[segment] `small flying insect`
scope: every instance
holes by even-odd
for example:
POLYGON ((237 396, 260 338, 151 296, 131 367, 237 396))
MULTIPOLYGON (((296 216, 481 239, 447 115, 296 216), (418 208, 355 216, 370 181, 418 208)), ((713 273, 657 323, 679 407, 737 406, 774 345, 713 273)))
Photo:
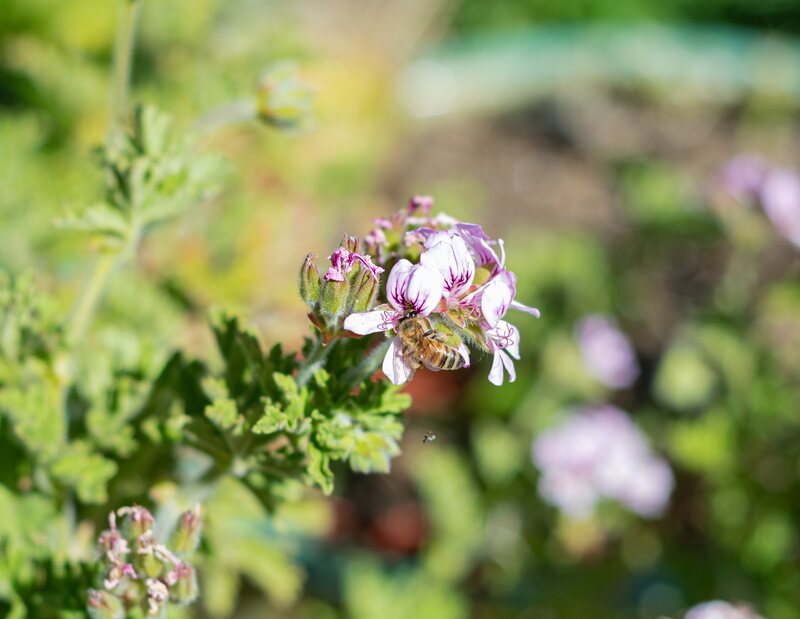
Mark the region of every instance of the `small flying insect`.
POLYGON ((436 436, 433 432, 429 431, 425 433, 423 437, 422 442, 424 444, 435 441, 436 440, 436 436))

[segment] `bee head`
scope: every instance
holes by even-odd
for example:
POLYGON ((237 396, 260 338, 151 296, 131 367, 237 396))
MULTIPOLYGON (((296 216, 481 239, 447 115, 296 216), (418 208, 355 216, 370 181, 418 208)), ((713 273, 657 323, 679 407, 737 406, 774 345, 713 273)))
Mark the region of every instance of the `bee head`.
POLYGON ((419 313, 415 310, 407 310, 403 315, 403 319, 408 319, 416 317, 419 313))

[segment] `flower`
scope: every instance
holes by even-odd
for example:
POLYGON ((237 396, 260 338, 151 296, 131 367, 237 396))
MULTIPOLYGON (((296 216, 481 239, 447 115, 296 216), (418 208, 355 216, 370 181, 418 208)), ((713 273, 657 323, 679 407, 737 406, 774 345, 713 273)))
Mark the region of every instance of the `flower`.
POLYGON ((470 288, 475 275, 475 263, 463 239, 457 236, 451 236, 446 233, 437 233, 430 236, 425 245, 428 249, 420 256, 420 263, 440 272, 444 281, 444 295, 449 298, 458 298, 470 288))
POLYGON ((199 505, 181 515, 172 538, 176 551, 181 553, 181 559, 167 546, 158 542, 153 531, 155 520, 148 510, 140 506, 124 507, 109 515, 109 529, 100 533, 98 538, 99 562, 102 569, 100 579, 104 590, 89 589, 88 594, 87 609, 91 617, 108 619, 126 616, 124 609, 131 610, 135 607, 152 615, 158 614, 169 601, 179 604, 187 604, 196 597, 197 585, 194 570, 186 559, 196 548, 201 526, 199 505), (122 527, 117 529, 117 516, 124 518, 122 527))
POLYGON ((329 258, 331 266, 323 277, 328 281, 345 282, 345 276, 353 267, 355 263, 360 263, 373 278, 377 281, 379 274, 383 272, 384 268, 373 264, 370 255, 363 255, 353 251, 350 251, 344 247, 339 247, 333 252, 329 258))
POLYGON ((532 460, 541 470, 539 490, 541 496, 570 516, 579 517, 591 514, 597 502, 604 498, 614 499, 641 516, 650 518, 660 515, 666 506, 674 484, 673 474, 665 460, 653 454, 648 445, 647 439, 623 411, 608 405, 577 410, 560 424, 540 434, 534 441, 532 448, 532 460))
MULTIPOLYGON (((443 214, 430 217, 432 198, 417 195, 407 207, 387 219, 374 220, 378 227, 367 236, 367 248, 381 265, 397 259, 389 274, 386 289, 387 302, 369 311, 357 311, 345 317, 343 327, 351 333, 357 335, 394 331, 404 318, 412 316, 430 316, 437 332, 447 332, 448 345, 456 349, 469 366, 469 353, 465 341, 494 356, 489 381, 496 385, 503 384, 507 372, 511 382, 515 380, 514 359, 519 359, 520 336, 517 328, 504 320, 507 311, 512 308, 540 317, 539 310, 516 301, 517 279, 515 274, 505 268, 505 251, 503 241, 490 238, 480 225, 460 221, 443 214), (410 262, 418 256, 418 265, 410 262)), ((394 338, 383 360, 383 371, 394 384, 405 383, 413 374, 414 368, 405 355, 401 340, 394 338)), ((331 256, 332 266, 331 277, 337 277, 348 255, 340 251, 341 255, 331 256)))
POLYGON ((732 159, 724 166, 719 175, 719 182, 735 199, 746 201, 755 200, 758 196, 769 167, 765 160, 758 155, 748 154, 743 154, 732 159))
POLYGON ((162 607, 166 604, 169 599, 169 590, 166 584, 158 579, 151 578, 146 580, 147 592, 148 614, 153 615, 158 614, 162 607))
MULTIPOLYGON (((352 314, 345 319, 344 328, 357 334, 362 335, 393 329, 407 315, 428 316, 438 305, 442 298, 444 287, 444 279, 439 272, 423 264, 413 265, 410 261, 403 259, 394 266, 389 275, 387 282, 387 295, 390 305, 380 306, 372 311, 352 314)), ((384 358, 383 371, 393 384, 402 384, 412 376, 414 371, 402 354, 402 345, 398 338, 394 337, 384 358)))
POLYGON ((747 605, 741 604, 733 605, 724 601, 714 600, 697 605, 691 608, 685 615, 684 619, 764 619, 747 605))
POLYGON ((785 169, 776 168, 769 171, 765 176, 760 191, 760 199, 763 210, 777 230, 795 246, 800 247, 800 178, 797 174, 785 169))
POLYGON ((629 387, 635 382, 640 372, 640 368, 632 346, 628 338, 615 325, 611 319, 600 315, 592 315, 586 317, 578 323, 575 330, 584 366, 592 376, 608 387, 618 389, 629 387))
POLYGON ((499 386, 503 384, 504 376, 504 368, 509 376, 509 382, 515 382, 516 374, 512 358, 519 360, 520 356, 519 349, 520 337, 518 329, 506 321, 500 320, 495 327, 487 331, 488 341, 494 355, 492 366, 489 375, 489 381, 493 384, 499 386))

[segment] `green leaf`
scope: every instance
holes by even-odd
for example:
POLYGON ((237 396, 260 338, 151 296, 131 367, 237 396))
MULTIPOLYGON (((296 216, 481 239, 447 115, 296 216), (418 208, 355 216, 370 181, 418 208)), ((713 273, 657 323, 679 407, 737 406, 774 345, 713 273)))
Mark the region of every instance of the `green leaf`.
POLYGON ((309 443, 307 447, 308 461, 309 459, 307 470, 309 477, 322 489, 325 494, 331 494, 334 487, 333 478, 333 474, 330 468, 330 458, 312 443, 309 443))
POLYGON ((74 441, 67 448, 63 454, 54 461, 51 467, 51 471, 54 477, 64 483, 75 488, 79 499, 86 503, 101 504, 108 500, 106 484, 118 472, 116 463, 93 451, 85 441, 74 441))

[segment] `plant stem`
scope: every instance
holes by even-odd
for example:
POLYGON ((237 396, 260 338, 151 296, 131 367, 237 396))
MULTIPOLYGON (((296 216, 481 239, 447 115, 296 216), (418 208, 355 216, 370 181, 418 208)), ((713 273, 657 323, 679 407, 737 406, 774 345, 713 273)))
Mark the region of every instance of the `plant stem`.
POLYGON ((93 317, 101 295, 117 261, 118 256, 111 254, 103 254, 96 263, 93 273, 76 306, 67 330, 68 341, 72 347, 83 337, 90 322, 93 317))
POLYGON ((199 118, 193 124, 193 130, 199 134, 207 134, 231 124, 252 120, 257 117, 256 103, 253 98, 249 98, 232 102, 210 111, 199 118))
POLYGON ((318 337, 315 341, 312 349, 304 360, 300 368, 296 379, 298 386, 302 388, 310 379, 317 370, 321 368, 333 347, 337 344, 338 340, 334 340, 326 345, 323 342, 322 337, 318 337))
POLYGON ((345 374, 343 382, 351 388, 359 384, 364 380, 372 375, 380 366, 391 343, 391 339, 386 339, 378 344, 360 363, 345 374))
POLYGON ((109 127, 107 139, 107 147, 112 144, 119 128, 124 125, 128 113, 129 101, 129 90, 137 17, 141 8, 142 0, 120 0, 120 5, 114 51, 112 81, 109 102, 109 127))

